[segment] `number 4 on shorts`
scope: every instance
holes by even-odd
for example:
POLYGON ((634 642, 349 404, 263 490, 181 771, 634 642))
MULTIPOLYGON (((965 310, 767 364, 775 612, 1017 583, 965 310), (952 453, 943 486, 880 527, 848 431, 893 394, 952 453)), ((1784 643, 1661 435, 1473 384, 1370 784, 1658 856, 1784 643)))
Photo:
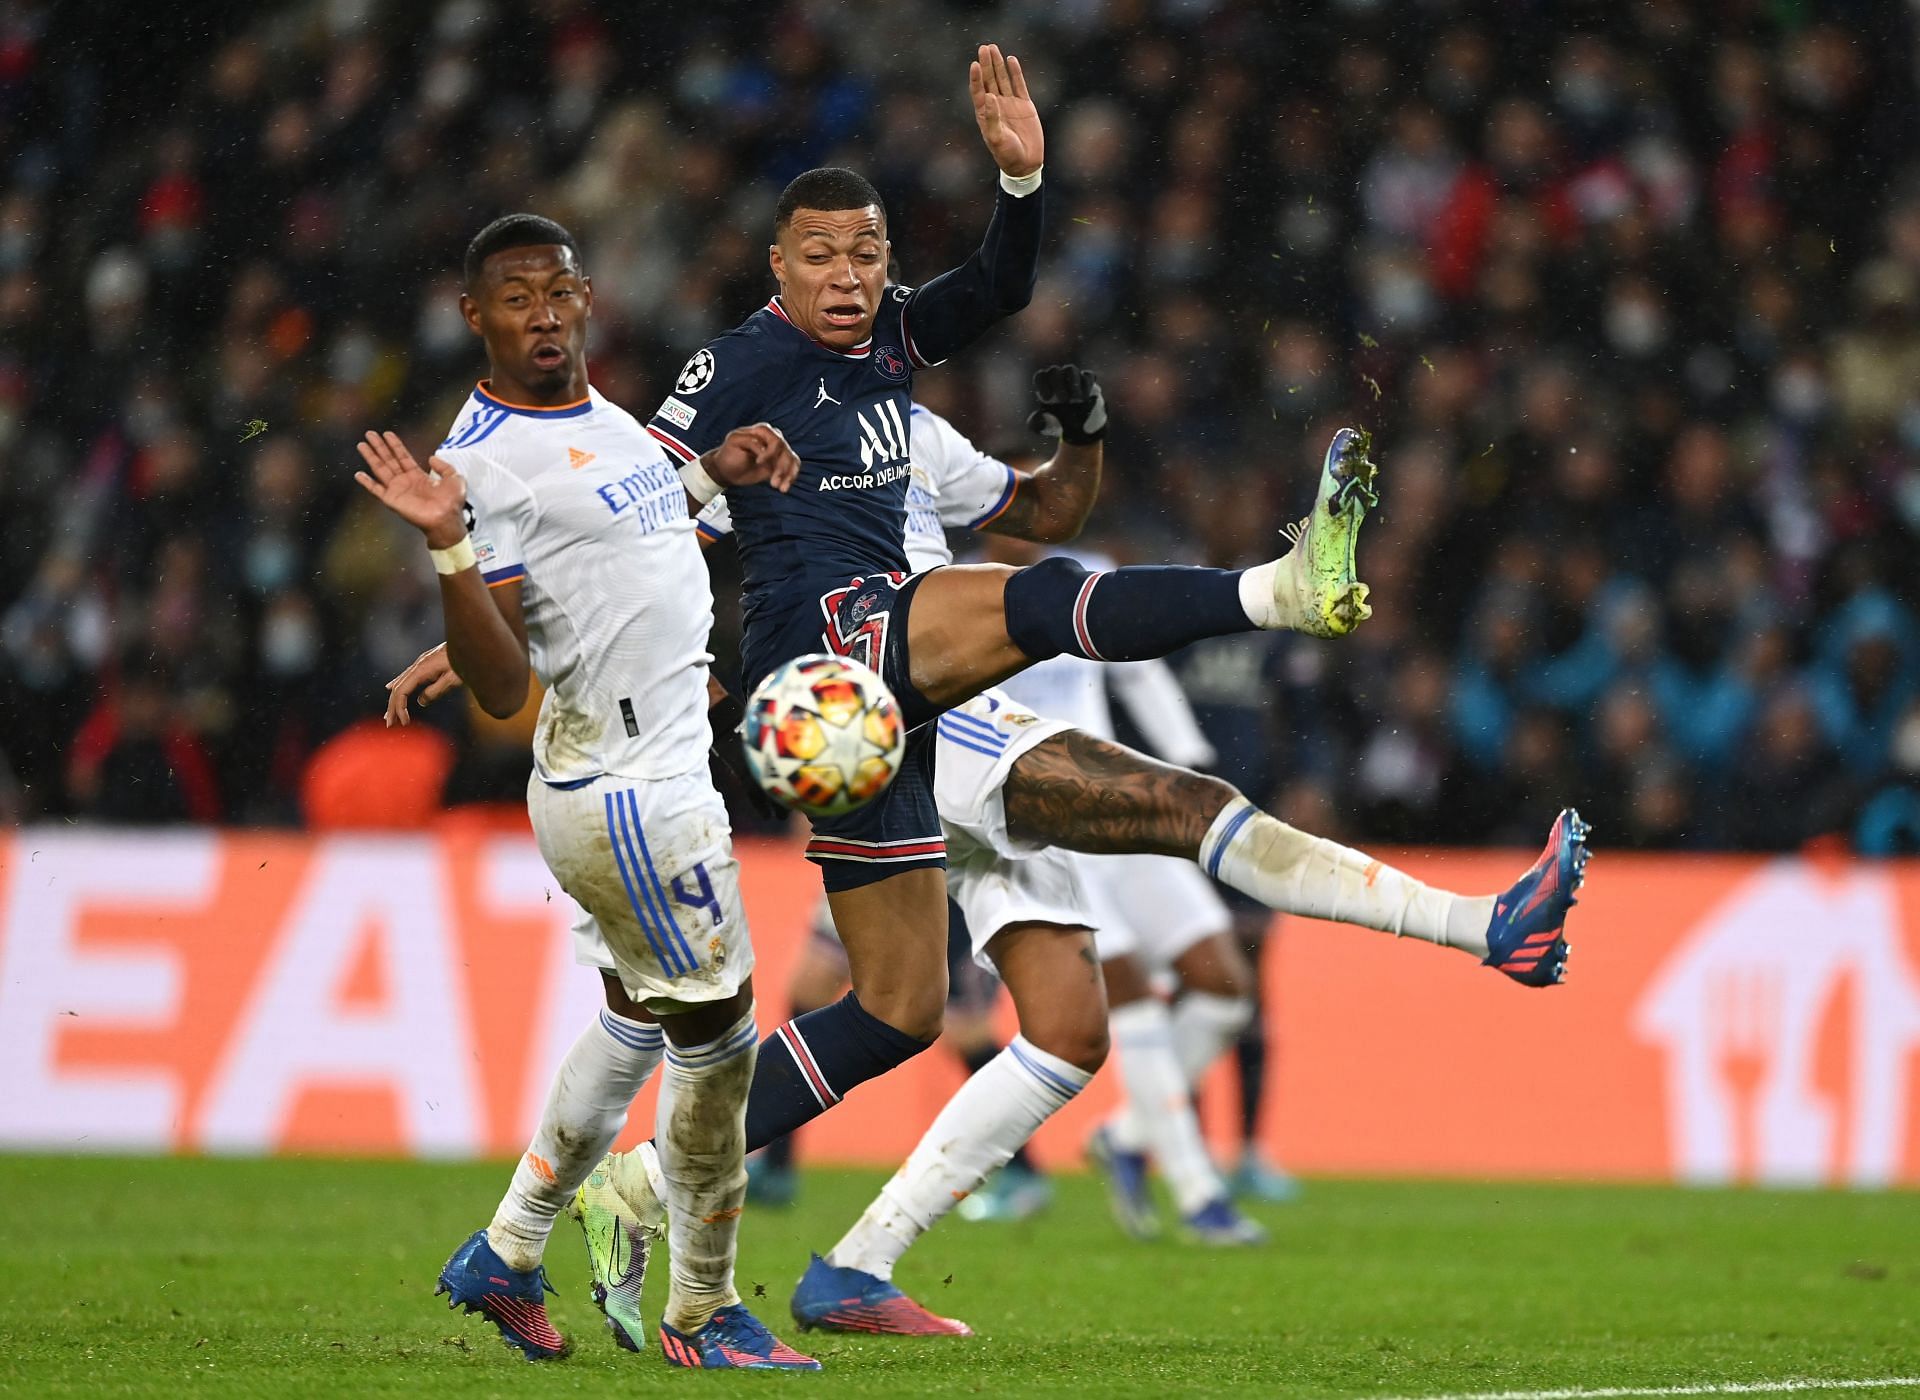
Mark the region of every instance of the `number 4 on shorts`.
POLYGON ((697 864, 684 874, 674 878, 670 886, 673 897, 684 908, 706 911, 709 928, 718 928, 724 923, 724 913, 703 863, 697 864))

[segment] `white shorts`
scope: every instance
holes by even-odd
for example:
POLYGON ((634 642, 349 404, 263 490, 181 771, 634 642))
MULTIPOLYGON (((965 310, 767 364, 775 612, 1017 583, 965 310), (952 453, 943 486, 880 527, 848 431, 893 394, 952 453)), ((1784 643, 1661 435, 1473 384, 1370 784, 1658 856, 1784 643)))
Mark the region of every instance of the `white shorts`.
POLYGON ((1212 884, 1191 861, 1163 855, 1081 855, 1074 856, 1098 923, 1097 948, 1102 959, 1129 954, 1138 957, 1152 970, 1164 969, 1200 940, 1231 929, 1231 913, 1212 884))
POLYGON ((528 805, 539 849, 557 880, 584 912, 572 927, 577 962, 616 972, 628 996, 655 1010, 711 1002, 735 995, 752 970, 754 961, 724 804, 703 767, 670 780, 642 781, 603 776, 575 789, 555 788, 534 777, 528 783, 528 805))
POLYGON ((1016 841, 1008 832, 1001 791, 1015 761, 1039 742, 1072 726, 1039 716, 999 690, 988 690, 938 719, 935 796, 947 843, 949 893, 967 920, 976 963, 991 968, 985 946, 1000 930, 1020 922, 1094 928, 1095 922, 1074 856, 1067 852, 1016 841))

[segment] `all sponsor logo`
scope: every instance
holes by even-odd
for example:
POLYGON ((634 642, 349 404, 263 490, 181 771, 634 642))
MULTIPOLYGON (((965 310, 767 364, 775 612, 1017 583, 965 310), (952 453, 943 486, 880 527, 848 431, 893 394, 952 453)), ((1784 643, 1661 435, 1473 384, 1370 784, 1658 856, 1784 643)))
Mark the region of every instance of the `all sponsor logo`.
POLYGON ((856 410, 861 437, 859 447, 863 466, 870 472, 877 463, 903 462, 908 459, 909 435, 896 403, 888 398, 873 405, 871 421, 866 410, 856 410))

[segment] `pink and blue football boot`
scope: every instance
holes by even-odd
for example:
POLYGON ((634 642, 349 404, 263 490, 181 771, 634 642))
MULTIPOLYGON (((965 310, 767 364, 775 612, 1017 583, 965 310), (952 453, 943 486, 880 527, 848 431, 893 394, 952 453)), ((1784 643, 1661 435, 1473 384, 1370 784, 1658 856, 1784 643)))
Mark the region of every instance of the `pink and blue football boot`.
POLYGON ((1582 884, 1589 855, 1587 840, 1591 830, 1574 808, 1564 809, 1556 818, 1543 853, 1533 866, 1497 899, 1488 932, 1489 955, 1482 961, 1527 986, 1549 986, 1563 981, 1570 949, 1564 932, 1566 919, 1582 884))

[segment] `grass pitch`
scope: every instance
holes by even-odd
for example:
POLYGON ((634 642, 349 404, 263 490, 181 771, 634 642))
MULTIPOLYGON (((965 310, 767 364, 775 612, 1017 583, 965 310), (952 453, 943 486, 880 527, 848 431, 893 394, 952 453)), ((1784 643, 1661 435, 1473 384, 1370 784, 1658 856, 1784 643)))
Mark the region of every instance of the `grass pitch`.
POLYGON ((1258 1211, 1276 1236, 1266 1249, 1221 1253, 1173 1243, 1137 1246, 1113 1230, 1093 1180, 1064 1176, 1053 1211, 1023 1226, 944 1224, 907 1257, 899 1280, 935 1308, 968 1320, 982 1335, 969 1342, 802 1336, 785 1315, 787 1295, 809 1251, 829 1246, 880 1181, 875 1173, 814 1171, 797 1208, 748 1211, 740 1281, 764 1319, 828 1366, 822 1377, 715 1377, 668 1370, 654 1345, 637 1357, 615 1350, 588 1296, 578 1235, 564 1219, 549 1257, 555 1322, 578 1343, 570 1358, 536 1366, 520 1361, 477 1319, 451 1314, 430 1293, 443 1257, 488 1216, 507 1175, 502 1165, 0 1158, 0 1389, 23 1394, 532 1396, 699 1387, 811 1389, 818 1395, 1384 1396, 1884 1377, 1920 1374, 1920 1202, 1915 1196, 1313 1181, 1300 1204, 1258 1211))

